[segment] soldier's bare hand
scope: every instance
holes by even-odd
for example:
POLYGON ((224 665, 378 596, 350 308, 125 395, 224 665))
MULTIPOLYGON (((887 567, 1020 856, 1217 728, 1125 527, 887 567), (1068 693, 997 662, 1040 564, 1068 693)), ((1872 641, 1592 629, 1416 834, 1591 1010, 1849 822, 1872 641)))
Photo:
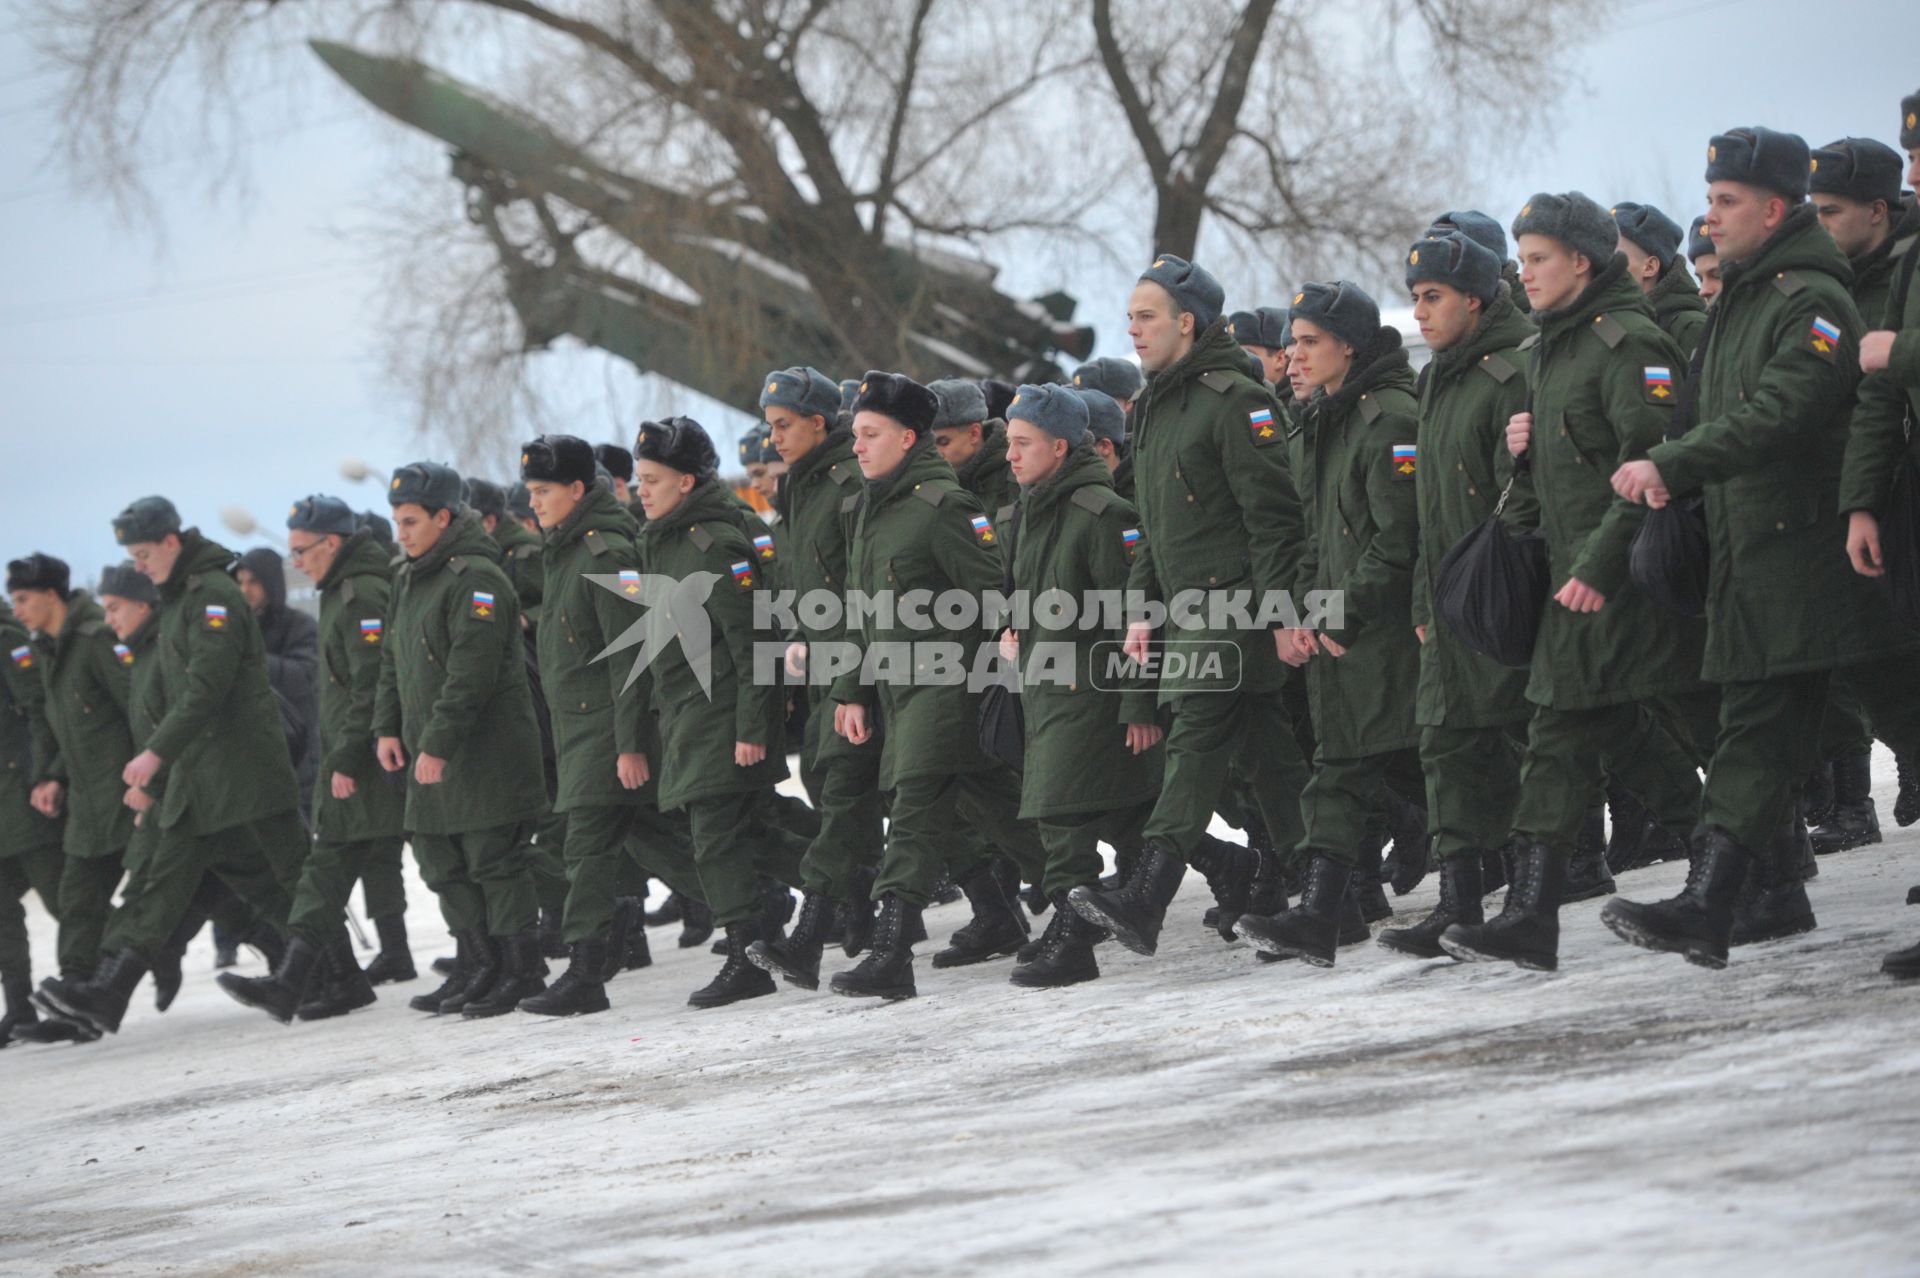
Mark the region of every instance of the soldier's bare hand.
POLYGON ((416 781, 422 785, 431 785, 438 784, 444 780, 447 763, 445 759, 423 753, 415 758, 414 775, 416 781))
POLYGON ((1317 636, 1318 643, 1331 657, 1338 658, 1346 655, 1347 649, 1326 635, 1322 634, 1317 636))
POLYGON ((383 769, 389 772, 398 772, 407 765, 407 757, 399 737, 379 737, 376 746, 376 756, 383 769))
POLYGON ((803 678, 806 672, 808 651, 806 642, 795 641, 788 644, 784 656, 784 664, 786 672, 792 678, 803 678))
POLYGON ((61 811, 64 788, 59 781, 45 781, 33 787, 30 797, 31 806, 42 815, 50 819, 56 818, 61 811))
POLYGON ((143 814, 148 811, 154 806, 155 800, 153 796, 145 790, 137 788, 129 788, 123 797, 123 805, 137 813, 143 814))
POLYGON ((854 745, 864 744, 871 736, 865 706, 852 704, 836 705, 835 714, 835 731, 854 745))
POLYGON ((737 767, 749 767, 763 762, 767 756, 767 746, 737 740, 733 756, 737 767))
POLYGON ((617 758, 617 776, 623 788, 629 790, 636 790, 647 784, 650 776, 649 762, 645 753, 620 753, 617 758))
POLYGON ((1862 576, 1879 577, 1885 575, 1878 522, 1874 515, 1865 511, 1852 511, 1849 516, 1847 543, 1847 553, 1854 570, 1862 576))
POLYGON ((1658 509, 1666 505, 1669 495, 1664 480, 1655 464, 1651 460, 1639 459, 1622 464, 1613 475, 1611 483, 1616 493, 1629 502, 1645 504, 1651 508, 1658 509))
POLYGON ((1126 725, 1126 744, 1133 755, 1139 755, 1159 744, 1164 738, 1164 729, 1156 723, 1136 723, 1126 725))
POLYGON ((1002 658, 1011 663, 1018 661, 1018 641, 1016 633, 1010 629, 1005 629, 999 637, 999 651, 1002 658))
POLYGON ((1605 604, 1605 597, 1599 592, 1576 579, 1571 578, 1555 595, 1556 602, 1576 613, 1598 612, 1605 604))
POLYGON ((1869 332, 1862 340, 1859 349, 1859 362, 1863 372, 1871 374, 1885 370, 1889 366, 1891 353, 1896 334, 1888 329, 1869 332))
POLYGON ((1423 646, 1427 644, 1428 640, 1428 627, 1424 624, 1415 625, 1415 632, 1418 642, 1423 646))
POLYGON ((1525 453, 1529 447, 1532 424, 1532 417, 1531 413, 1521 412, 1510 417, 1506 431, 1506 439, 1510 454, 1517 457, 1525 453))
POLYGON ((153 778, 161 766, 162 761, 156 753, 150 749, 142 752, 128 763, 122 773, 122 781, 132 788, 144 788, 153 778))
POLYGON ((1276 651, 1279 659, 1290 666, 1299 667, 1305 664, 1318 648, 1312 632, 1304 629, 1281 629, 1275 631, 1276 651))
POLYGON ((1128 625, 1123 646, 1123 654, 1136 662, 1144 664, 1148 658, 1152 627, 1144 622, 1135 622, 1128 625))
POLYGON ((333 798, 337 800, 344 800, 351 799, 357 791, 357 784, 352 776, 336 771, 331 774, 330 789, 333 798))

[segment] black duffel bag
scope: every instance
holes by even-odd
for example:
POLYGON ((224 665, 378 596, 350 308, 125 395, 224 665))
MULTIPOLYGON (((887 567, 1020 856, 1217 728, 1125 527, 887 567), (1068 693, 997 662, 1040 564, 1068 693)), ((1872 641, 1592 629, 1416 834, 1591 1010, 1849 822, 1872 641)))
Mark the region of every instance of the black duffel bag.
POLYGON ((998 682, 984 687, 979 706, 979 741, 982 752, 1017 772, 1023 770, 1025 733, 1023 704, 1019 691, 998 682))
POLYGON ((1530 663, 1549 589, 1549 571, 1545 541, 1537 532, 1515 536, 1500 519, 1513 485, 1511 479, 1489 518, 1458 541, 1444 556, 1435 578, 1434 607, 1440 621, 1467 646, 1507 667, 1522 668, 1530 663))
POLYGON ((1635 585, 1658 605, 1689 618, 1703 617, 1706 611, 1710 555, 1703 496, 1695 496, 1649 511, 1633 539, 1630 550, 1630 576, 1635 585))

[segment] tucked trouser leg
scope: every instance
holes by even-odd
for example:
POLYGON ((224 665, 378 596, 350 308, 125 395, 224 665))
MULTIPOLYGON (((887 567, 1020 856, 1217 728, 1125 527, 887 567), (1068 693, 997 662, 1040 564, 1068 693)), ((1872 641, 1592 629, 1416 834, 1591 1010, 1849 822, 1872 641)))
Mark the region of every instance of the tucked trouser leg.
POLYGON ((1816 735, 1827 697, 1830 672, 1820 671, 1757 682, 1722 684, 1721 731, 1700 801, 1700 824, 1723 830, 1752 855, 1766 855, 1790 815, 1796 789, 1811 766, 1818 746, 1816 735))
POLYGON ((287 830, 303 831, 297 815, 291 813, 198 836, 179 825, 162 831, 144 873, 129 883, 119 910, 114 913, 101 946, 107 952, 130 948, 151 964, 192 902, 204 874, 214 874, 264 922, 284 932, 290 901, 279 867, 296 868, 304 853, 302 833, 288 847, 287 830))
POLYGON ((1432 854, 1438 861, 1471 852, 1475 855, 1502 847, 1511 832, 1519 796, 1524 724, 1472 728, 1422 727, 1419 749, 1424 776, 1432 854))
POLYGON ((763 903, 757 888, 757 841, 752 834, 756 796, 750 791, 691 800, 686 806, 702 895, 711 909, 716 924, 724 926, 756 919, 763 903))
POLYGON ((1514 832, 1563 856, 1571 856, 1588 808, 1608 768, 1668 829, 1689 829, 1701 786, 1692 761, 1671 734, 1640 706, 1629 704, 1577 710, 1537 706, 1530 722, 1528 744, 1520 774, 1521 793, 1514 817, 1514 832))
POLYGON ((364 908, 369 919, 405 916, 406 908, 403 853, 404 839, 398 836, 370 841, 359 875, 364 908))
POLYGON ((1385 801, 1388 788, 1420 794, 1422 789, 1418 757, 1411 750, 1347 759, 1328 758, 1322 753, 1300 799, 1305 831, 1298 845, 1303 858, 1326 857, 1350 867, 1358 864, 1360 847, 1367 834, 1369 820, 1385 801))
POLYGON ((809 845, 801 865, 802 887, 810 894, 818 893, 841 900, 854 894, 854 871, 878 865, 885 840, 877 753, 860 753, 827 758, 817 771, 820 830, 809 845))
POLYGON ((456 840, 462 836, 416 833, 412 839, 412 846, 424 882, 437 897, 447 929, 456 935, 486 928, 486 898, 468 874, 464 857, 456 840))
POLYGON ((1118 849, 1136 844, 1153 808, 1149 802, 1113 811, 1064 814, 1040 819, 1035 823, 1048 860, 1040 887, 1050 901, 1077 886, 1097 884, 1105 866, 1098 846, 1103 842, 1118 849))
POLYGON ((1190 693, 1178 699, 1166 743, 1166 763, 1161 792, 1144 832, 1145 839, 1157 840, 1186 860, 1203 835, 1236 767, 1242 768, 1276 848, 1296 847, 1304 832, 1299 802, 1310 774, 1281 696, 1280 692, 1190 693))
POLYGON ((320 839, 309 853, 290 907, 288 926, 290 935, 300 937, 318 949, 332 945, 344 923, 344 916, 354 884, 361 879, 367 865, 380 851, 387 841, 373 840, 338 842, 320 839))
POLYGON ((535 930, 538 920, 538 904, 526 854, 531 841, 527 822, 467 833, 459 837, 468 875, 484 897, 487 929, 494 937, 512 937, 535 930))
POLYGON ((567 814, 566 858, 569 887, 565 903, 563 939, 569 944, 607 936, 612 920, 622 867, 628 860, 624 850, 638 809, 629 805, 573 807, 567 814))
POLYGON ((1861 697, 1857 691, 1850 670, 1836 671, 1830 683, 1829 697, 1821 715, 1817 761, 1852 757, 1870 752, 1873 740, 1873 732, 1861 697))
POLYGON ((947 773, 916 776, 900 780, 891 792, 889 822, 879 876, 870 894, 875 901, 891 895, 917 907, 926 907, 943 870, 953 858, 970 854, 970 846, 965 839, 956 837, 960 791, 964 774, 947 773))

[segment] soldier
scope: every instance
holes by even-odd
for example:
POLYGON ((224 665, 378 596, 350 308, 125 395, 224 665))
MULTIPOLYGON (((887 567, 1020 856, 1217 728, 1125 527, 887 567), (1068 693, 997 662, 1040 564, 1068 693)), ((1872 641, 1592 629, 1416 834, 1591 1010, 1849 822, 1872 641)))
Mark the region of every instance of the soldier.
POLYGON ((409 1000, 414 1010, 477 1017, 505 1014, 545 985, 537 932, 537 905, 525 851, 531 827, 544 811, 537 730, 521 644, 517 596, 500 563, 499 550, 474 514, 462 507, 460 477, 444 465, 421 461, 395 470, 388 495, 405 560, 395 571, 373 721, 378 759, 386 772, 408 771, 404 819, 423 877, 439 898, 443 917, 458 943, 457 969, 439 989, 409 1000))
MULTIPOLYGON (((343 1014, 375 1002, 372 974, 361 972, 342 918, 353 886, 375 862, 398 864, 403 837, 404 793, 379 766, 373 720, 390 610, 391 571, 382 547, 366 532, 358 531, 351 510, 337 498, 317 494, 293 505, 288 516, 288 548, 295 565, 319 589, 318 661, 326 676, 320 690, 321 776, 313 819, 316 841, 304 864, 290 911, 287 958, 269 978, 243 978, 223 972, 218 982, 236 1001, 265 1010, 281 1023, 343 1014), (310 988, 321 995, 308 1003, 310 988)), ((403 914, 375 915, 384 980, 414 979, 403 914)))
POLYGON ((770 525, 778 522, 780 518, 777 503, 779 480, 787 468, 772 443, 769 431, 762 426, 743 432, 739 442, 739 459, 752 490, 768 503, 770 509, 759 516, 770 525))
POLYGON ((308 843, 297 809, 297 788, 267 675, 265 649, 249 607, 227 570, 235 555, 182 523, 171 501, 149 496, 133 503, 114 519, 114 533, 140 571, 158 586, 161 603, 157 649, 160 716, 121 775, 131 791, 145 791, 165 769, 160 795, 127 794, 126 801, 160 828, 147 864, 129 881, 103 940, 103 961, 90 982, 45 981, 38 995, 64 1016, 84 1020, 102 1032, 117 1032, 132 991, 188 910, 205 874, 215 875, 252 907, 276 933, 285 933, 290 891, 308 843))
MULTIPOLYGON (((59 919, 59 885, 64 869, 62 820, 35 809, 31 800, 36 756, 55 751, 44 715, 46 689, 26 627, 20 623, 5 600, 0 600, 0 716, 0 988, 4 988, 5 1014, 0 1019, 0 1047, 43 1028, 31 1000, 31 958, 22 900, 29 888, 37 892, 50 918, 59 919)), ((32 1041, 45 1041, 35 1033, 32 1041)))
POLYGON ((1243 917, 1238 928, 1259 951, 1332 967, 1338 942, 1364 940, 1367 934, 1350 881, 1355 877, 1369 817, 1392 787, 1406 797, 1422 790, 1412 709, 1419 668, 1411 608, 1412 572, 1417 551, 1417 406, 1414 377, 1398 330, 1380 325, 1378 306, 1363 290, 1345 281, 1302 286, 1288 312, 1295 361, 1313 392, 1289 446, 1291 476, 1300 488, 1308 522, 1307 553, 1295 576, 1299 589, 1341 592, 1342 613, 1317 627, 1282 630, 1282 660, 1306 667, 1318 745, 1313 774, 1299 800, 1305 833, 1297 847, 1310 862, 1299 905, 1276 915, 1243 917))
MULTIPOLYGON (((1848 552, 1855 571, 1871 578, 1886 574, 1880 539, 1880 520, 1887 512, 1895 473, 1904 456, 1914 448, 1909 423, 1920 411, 1920 290, 1914 283, 1920 255, 1910 250, 1902 255, 1884 311, 1866 321, 1873 327, 1860 341, 1859 366, 1865 374, 1859 389, 1859 403, 1852 416, 1839 504, 1849 515, 1848 552)), ((1920 187, 1920 92, 1902 100, 1900 142, 1908 155, 1907 183, 1920 187)), ((1920 943, 1887 955, 1881 970, 1902 980, 1920 978, 1920 943)), ((1907 802, 1910 771, 1902 769, 1901 803, 1907 802)), ((1896 819, 1906 823, 1900 804, 1895 805, 1896 819)))
MULTIPOLYGON (((1130 573, 1129 590, 1145 600, 1170 601, 1189 590, 1202 600, 1225 601, 1236 590, 1248 593, 1255 608, 1295 588, 1303 541, 1300 503, 1288 476, 1278 402, 1246 374, 1243 354, 1220 316, 1224 291, 1208 271, 1168 254, 1144 271, 1129 300, 1129 333, 1151 379, 1129 422, 1137 470, 1142 542, 1130 573)), ((1185 685, 1162 686, 1161 699, 1172 706, 1163 786, 1147 826, 1143 856, 1127 882, 1115 891, 1079 887, 1068 894, 1075 909, 1136 953, 1152 954, 1167 909, 1190 862, 1209 879, 1227 927, 1245 911, 1257 855, 1202 839, 1236 769, 1252 787, 1274 846, 1295 847, 1303 834, 1298 799, 1308 774, 1283 699, 1282 630, 1248 629, 1225 615, 1167 635, 1216 660, 1185 685)), ((1154 627, 1137 617, 1129 623, 1125 649, 1144 662, 1154 627)))
POLYGON ((385 515, 372 511, 356 512, 356 530, 365 531, 380 545, 390 558, 399 554, 399 548, 394 538, 391 523, 385 515))
MULTIPOLYGON (((654 857, 686 852, 684 836, 673 833, 656 806, 657 789, 649 785, 648 757, 659 753, 642 694, 627 691, 628 662, 597 659, 641 616, 622 596, 594 579, 620 582, 637 594, 638 554, 627 517, 610 492, 594 482, 593 450, 582 439, 556 434, 530 442, 521 449, 521 473, 545 536, 544 622, 539 633, 541 678, 553 716, 557 770, 553 808, 564 821, 568 882, 563 936, 573 956, 567 970, 549 990, 523 1001, 521 1010, 534 1014, 567 1016, 608 1010, 605 982, 624 967, 630 934, 645 932, 636 901, 617 908, 619 879, 631 849, 647 848, 654 857)), ((695 887, 694 866, 688 861, 666 868, 667 878, 695 887)))
POLYGON ((1077 389, 1102 391, 1118 403, 1124 413, 1130 412, 1134 403, 1144 388, 1145 378, 1139 365, 1130 360, 1113 357, 1102 357, 1076 367, 1072 376, 1073 384, 1077 389))
MULTIPOLYGON (((805 989, 818 988, 820 955, 837 925, 844 925, 843 949, 850 958, 864 952, 874 916, 871 894, 883 847, 883 811, 879 781, 880 743, 877 737, 857 744, 835 733, 830 677, 809 675, 808 652, 817 645, 823 652, 846 637, 846 617, 798 608, 784 663, 790 678, 804 678, 808 707, 800 773, 822 821, 800 864, 804 898, 793 932, 783 941, 758 941, 748 948, 751 962, 805 989)), ((807 366, 769 372, 760 399, 772 446, 786 467, 776 505, 781 515, 782 552, 797 599, 843 597, 848 565, 849 509, 863 486, 849 430, 838 423, 839 391, 825 375, 807 366)))
POLYGON ((760 562, 729 491, 717 480, 718 456, 705 429, 687 417, 641 424, 635 448, 637 484, 646 519, 638 546, 641 572, 678 583, 666 608, 704 611, 710 641, 704 681, 687 646, 690 621, 673 617, 678 637, 655 652, 639 704, 659 719, 660 806, 688 812, 700 893, 727 937, 727 959, 713 981, 689 997, 689 1006, 709 1009, 774 992, 775 981, 746 957, 754 941, 781 939, 757 879, 762 872, 789 886, 800 879, 798 847, 789 861, 780 856, 787 846, 767 835, 761 813, 771 788, 788 775, 781 733, 783 702, 777 682, 756 680, 754 603, 760 562))
POLYGON ((293 756, 303 818, 310 815, 319 763, 319 738, 317 630, 313 616, 288 606, 284 561, 278 549, 262 546, 242 554, 234 576, 253 611, 266 647, 269 682, 283 704, 283 718, 290 726, 289 745, 293 756))
POLYGON ((1004 585, 994 526, 931 446, 940 403, 933 390, 899 374, 868 372, 854 406, 854 453, 865 480, 851 530, 847 590, 877 604, 849 617, 849 640, 860 645, 863 668, 842 673, 833 686, 835 730, 853 744, 865 744, 885 724, 879 783, 892 797, 886 844, 874 895, 881 905, 869 950, 859 965, 832 978, 835 993, 892 999, 915 997, 912 946, 920 916, 944 868, 951 868, 984 923, 935 959, 940 967, 978 961, 1016 951, 1027 932, 978 845, 982 836, 1033 881, 1043 873, 1044 854, 1032 825, 1018 820, 1019 786, 1009 769, 982 753, 978 733, 979 697, 967 681, 982 647, 992 641, 994 618, 934 610, 916 617, 905 601, 913 591, 984 610, 983 595, 1004 585), (953 666, 943 673, 935 652, 946 654, 953 666))
POLYGON ((1133 461, 1127 437, 1127 416, 1142 384, 1142 376, 1138 367, 1129 361, 1105 357, 1078 368, 1073 375, 1075 388, 1088 400, 1090 416, 1090 445, 1108 466, 1114 490, 1129 501, 1133 500, 1135 486, 1133 461), (1117 416, 1096 402, 1094 396, 1101 397, 1119 409, 1117 416))
POLYGON ((133 825, 133 813, 123 805, 121 774, 135 753, 129 722, 130 662, 105 621, 99 605, 84 591, 71 590, 68 565, 50 556, 38 554, 8 564, 8 587, 16 616, 33 631, 47 694, 43 708, 54 749, 35 761, 34 808, 50 818, 65 814, 64 865, 60 889, 59 963, 63 973, 84 980, 96 966, 133 825))
POLYGON ((1105 933, 1065 904, 1070 889, 1097 886, 1101 873, 1100 841, 1119 849, 1138 845, 1161 779, 1163 735, 1151 682, 1112 676, 1102 654, 1118 655, 1123 629, 1084 625, 1100 591, 1122 592, 1140 540, 1136 511, 1113 491, 1105 468, 1088 443, 1085 395, 1115 407, 1101 392, 1076 392, 1066 387, 1022 385, 1009 406, 1008 459, 1022 489, 1017 515, 1000 526, 1014 589, 1030 603, 1055 590, 1076 603, 1081 615, 1052 629, 1037 608, 1026 631, 1002 634, 1002 653, 1019 663, 1026 732, 1020 816, 1035 820, 1048 857, 1041 885, 1055 911, 1032 958, 1017 965, 1010 981, 1028 988, 1058 987, 1098 978, 1094 947, 1105 933))
POLYGON ((1288 313, 1284 308, 1262 307, 1250 312, 1235 312, 1229 318, 1229 328, 1236 340, 1258 361, 1262 378, 1270 387, 1278 387, 1285 381, 1288 362, 1287 346, 1280 341, 1287 329, 1288 313))
POLYGON ((1497 220, 1478 210, 1449 211, 1441 214, 1429 228, 1429 233, 1457 230, 1489 251, 1501 264, 1500 277, 1507 288, 1510 299, 1524 316, 1531 313, 1532 305, 1522 279, 1519 265, 1509 257, 1505 230, 1497 220))
POLYGON ((1798 784, 1810 767, 1832 670, 1848 667, 1877 689, 1877 729, 1897 748, 1911 748, 1920 719, 1920 695, 1912 669, 1917 638, 1896 628, 1884 593, 1858 575, 1831 570, 1846 541, 1839 487, 1848 418, 1859 373, 1855 349, 1865 329, 1846 290, 1846 261, 1805 200, 1811 156, 1803 139, 1768 129, 1743 127, 1713 138, 1708 149, 1708 227, 1721 254, 1724 285, 1704 345, 1698 392, 1698 425, 1616 470, 1612 485, 1625 499, 1655 505, 1702 490, 1711 552, 1704 676, 1721 687, 1720 730, 1700 801, 1699 827, 1686 886, 1678 896, 1655 904, 1610 901, 1601 919, 1623 939, 1715 969, 1726 964, 1736 897, 1750 873, 1764 892, 1799 897, 1807 928, 1814 922, 1784 854, 1798 784))
POLYGON ((1517 526, 1536 526, 1539 517, 1530 479, 1517 470, 1505 445, 1505 422, 1526 405, 1525 355, 1518 348, 1536 331, 1499 281, 1500 258, 1458 231, 1431 233, 1410 248, 1406 273, 1416 320, 1434 358, 1421 376, 1416 476, 1419 552, 1413 575, 1413 611, 1420 663, 1415 709, 1433 855, 1440 866, 1440 900, 1428 918, 1411 927, 1381 932, 1382 947, 1422 959, 1445 957, 1438 938, 1453 923, 1481 924, 1487 877, 1483 871, 1506 842, 1519 792, 1520 751, 1529 714, 1526 671, 1506 668, 1468 647, 1433 612, 1435 577, 1447 551, 1499 508, 1512 512, 1517 526))
POLYGON ((1579 835, 1606 769, 1615 772, 1667 829, 1687 830, 1700 787, 1693 761, 1641 703, 1698 691, 1698 629, 1658 610, 1628 579, 1628 550, 1643 513, 1617 499, 1606 484, 1609 466, 1658 442, 1668 422, 1680 352, 1654 321, 1645 295, 1628 275, 1613 217, 1593 200, 1577 192, 1535 195, 1512 226, 1540 334, 1529 342, 1530 407, 1509 420, 1508 451, 1528 455, 1555 592, 1541 619, 1526 692, 1533 706, 1514 821, 1514 874, 1500 915, 1482 924, 1454 922, 1439 941, 1457 959, 1507 961, 1537 971, 1557 968, 1558 914, 1577 846, 1594 872, 1604 877, 1603 846, 1587 847, 1579 835))
POLYGON ((995 520, 1018 499, 1018 486, 1006 461, 1005 420, 997 413, 990 416, 987 401, 978 382, 945 378, 928 384, 941 403, 932 428, 933 446, 952 467, 962 487, 971 494, 989 518, 995 520))
MULTIPOLYGON (((1843 139, 1812 151, 1809 191, 1817 216, 1847 258, 1852 271, 1851 293, 1864 322, 1875 327, 1886 316, 1895 270, 1920 238, 1920 209, 1900 193, 1902 162, 1894 150, 1872 139, 1843 139)), ((1871 791, 1871 707, 1878 699, 1878 689, 1858 686, 1844 669, 1834 677, 1820 731, 1820 771, 1830 775, 1830 805, 1810 834, 1815 853, 1827 854, 1881 841, 1881 831, 1871 791)), ((1900 759, 1903 780, 1915 772, 1908 759, 1900 759)))
POLYGON ((1109 473, 1109 484, 1119 493, 1122 467, 1126 469, 1125 483, 1131 488, 1132 478, 1126 447, 1126 420, 1124 412, 1116 401, 1103 391, 1075 388, 1075 392, 1086 406, 1089 416, 1087 447, 1106 467, 1109 473))
POLYGON ((1710 305, 1721 289, 1720 261, 1717 249, 1705 226, 1705 214, 1696 217, 1688 232, 1688 257, 1699 280, 1698 288, 1702 301, 1710 305))
POLYGON ((1657 323, 1689 357, 1694 350, 1706 322, 1706 306, 1680 255, 1682 235, 1680 227, 1655 206, 1620 202, 1611 211, 1619 231, 1618 250, 1627 257, 1629 273, 1649 299, 1657 323))
POLYGON ((600 444, 592 447, 592 455, 597 467, 605 471, 610 481, 611 494, 623 509, 633 501, 632 487, 634 467, 633 455, 625 448, 616 444, 600 444))

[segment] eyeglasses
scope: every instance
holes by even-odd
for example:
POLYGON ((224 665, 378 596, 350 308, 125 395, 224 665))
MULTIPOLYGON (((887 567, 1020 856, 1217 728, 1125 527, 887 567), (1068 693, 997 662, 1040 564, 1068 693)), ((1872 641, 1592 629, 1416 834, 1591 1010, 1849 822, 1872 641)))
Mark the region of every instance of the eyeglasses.
POLYGON ((324 544, 324 538, 304 545, 296 546, 289 542, 288 547, 289 557, 294 560, 300 560, 308 553, 324 544))

